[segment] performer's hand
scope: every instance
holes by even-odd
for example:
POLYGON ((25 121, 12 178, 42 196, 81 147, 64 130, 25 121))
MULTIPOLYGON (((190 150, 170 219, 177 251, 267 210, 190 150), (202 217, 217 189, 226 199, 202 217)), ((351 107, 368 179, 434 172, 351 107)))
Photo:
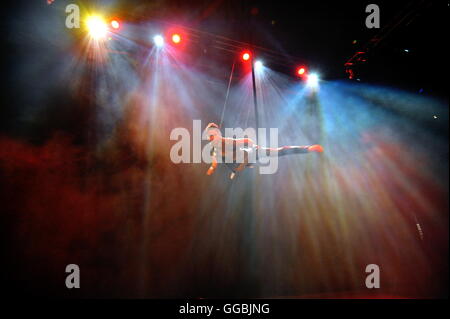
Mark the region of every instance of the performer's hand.
POLYGON ((211 166, 208 170, 206 174, 209 176, 213 174, 214 170, 215 169, 211 166))
POLYGON ((323 147, 320 145, 316 144, 316 145, 309 146, 308 149, 309 152, 316 152, 320 153, 324 151, 323 147))

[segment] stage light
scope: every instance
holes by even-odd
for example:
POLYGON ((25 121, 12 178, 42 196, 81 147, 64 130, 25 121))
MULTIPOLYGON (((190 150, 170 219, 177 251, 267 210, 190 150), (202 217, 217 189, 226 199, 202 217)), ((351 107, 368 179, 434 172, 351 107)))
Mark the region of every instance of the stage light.
POLYGON ((176 44, 179 44, 181 41, 181 36, 178 34, 176 33, 172 35, 172 42, 176 44))
POLYGON ((299 67, 297 70, 297 75, 300 76, 304 76, 306 73, 306 68, 304 67, 299 67))
POLYGON ((308 75, 307 80, 307 86, 311 87, 313 88, 318 86, 319 78, 317 74, 316 73, 312 73, 308 75))
POLYGON ((120 28, 120 24, 118 20, 112 20, 110 23, 111 27, 114 29, 118 30, 120 28))
POLYGON ((157 35, 153 37, 154 44, 158 47, 162 47, 164 44, 164 39, 161 35, 157 35))
POLYGON ((107 25, 103 19, 101 17, 97 16, 91 16, 87 18, 86 23, 89 34, 92 38, 96 39, 100 39, 105 37, 107 32, 107 25))
POLYGON ((258 70, 256 71, 262 70, 264 65, 263 65, 262 61, 258 60, 257 60, 254 65, 256 70, 258 70))
POLYGON ((244 52, 242 55, 242 60, 245 61, 246 61, 250 60, 251 56, 252 55, 248 52, 244 52))

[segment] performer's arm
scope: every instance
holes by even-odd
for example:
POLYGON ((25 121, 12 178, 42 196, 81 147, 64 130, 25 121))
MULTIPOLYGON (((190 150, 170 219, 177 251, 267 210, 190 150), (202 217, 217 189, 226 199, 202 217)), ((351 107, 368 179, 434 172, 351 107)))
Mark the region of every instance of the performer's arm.
POLYGON ((211 156, 212 161, 211 164, 211 165, 208 170, 206 174, 208 175, 212 175, 217 167, 217 160, 216 155, 214 152, 211 156))

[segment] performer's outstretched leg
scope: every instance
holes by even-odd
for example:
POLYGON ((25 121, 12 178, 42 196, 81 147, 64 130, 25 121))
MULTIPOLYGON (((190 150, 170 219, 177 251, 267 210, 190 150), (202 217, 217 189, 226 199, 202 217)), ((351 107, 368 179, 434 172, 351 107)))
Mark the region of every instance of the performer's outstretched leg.
POLYGON ((323 147, 320 145, 315 144, 317 145, 305 146, 285 146, 277 148, 270 148, 260 147, 258 148, 260 153, 260 155, 262 151, 262 155, 269 156, 282 156, 296 154, 303 154, 313 152, 323 152, 323 147))

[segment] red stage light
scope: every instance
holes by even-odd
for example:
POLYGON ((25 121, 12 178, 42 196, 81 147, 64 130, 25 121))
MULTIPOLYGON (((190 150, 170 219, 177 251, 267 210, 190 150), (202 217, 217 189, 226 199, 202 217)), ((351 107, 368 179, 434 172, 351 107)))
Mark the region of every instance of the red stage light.
POLYGON ((116 20, 112 20, 110 23, 111 27, 114 29, 118 30, 120 27, 120 23, 116 20))
POLYGON ((247 61, 249 60, 251 56, 249 52, 244 52, 242 55, 242 57, 243 61, 247 61))
POLYGON ((176 33, 172 35, 172 42, 176 44, 179 44, 181 41, 181 36, 178 34, 176 33))
POLYGON ((297 70, 297 75, 302 76, 306 74, 306 68, 304 67, 299 67, 297 70))

